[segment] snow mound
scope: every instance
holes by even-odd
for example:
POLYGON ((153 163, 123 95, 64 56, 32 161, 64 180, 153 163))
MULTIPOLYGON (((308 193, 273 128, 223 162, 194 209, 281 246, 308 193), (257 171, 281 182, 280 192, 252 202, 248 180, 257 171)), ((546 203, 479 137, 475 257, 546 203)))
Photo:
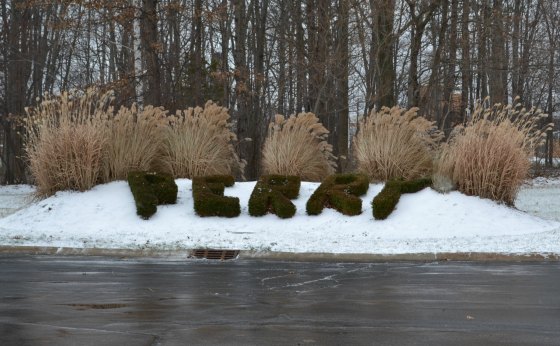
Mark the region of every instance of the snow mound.
POLYGON ((149 220, 143 220, 136 215, 133 197, 126 182, 119 181, 98 186, 87 192, 61 192, 47 199, 34 202, 15 213, 0 220, 0 245, 15 245, 91 248, 151 248, 165 250, 205 247, 230 249, 301 252, 362 253, 390 254, 452 252, 545 253, 560 253, 560 222, 545 220, 491 201, 456 193, 440 194, 431 189, 424 189, 418 193, 403 195, 395 211, 384 221, 373 220, 370 201, 382 190, 383 184, 371 184, 367 195, 363 197, 363 213, 358 216, 346 216, 327 208, 318 216, 308 216, 305 212, 305 203, 319 184, 302 182, 299 199, 293 201, 297 208, 296 215, 290 219, 281 219, 274 215, 250 217, 247 210, 248 199, 256 182, 239 182, 225 191, 225 195, 240 197, 242 211, 240 216, 232 219, 215 217, 202 218, 195 215, 190 180, 178 179, 179 192, 177 205, 159 206, 157 213, 149 220))

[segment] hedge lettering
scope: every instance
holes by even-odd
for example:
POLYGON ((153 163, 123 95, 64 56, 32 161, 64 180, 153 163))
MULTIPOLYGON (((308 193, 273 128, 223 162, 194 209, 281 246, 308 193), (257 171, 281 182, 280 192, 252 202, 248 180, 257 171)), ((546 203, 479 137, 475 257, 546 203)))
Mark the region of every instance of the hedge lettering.
POLYGON ((215 175, 213 176, 194 177, 192 181, 192 190, 194 202, 194 207, 196 214, 202 217, 214 216, 229 217, 235 217, 239 216, 241 210, 240 205, 239 198, 235 197, 224 196, 224 191, 225 187, 230 187, 234 185, 234 177, 229 175, 215 175))
POLYGON ((373 215, 376 220, 384 220, 393 212, 402 194, 409 193, 415 193, 427 187, 431 186, 432 182, 431 179, 425 178, 414 180, 409 181, 395 180, 388 181, 378 195, 373 198, 372 205, 372 211, 373 215))
POLYGON ((293 217, 296 211, 296 207, 290 200, 298 197, 301 183, 301 179, 296 176, 270 175, 265 175, 260 177, 253 190, 249 200, 249 214, 252 216, 262 216, 270 212, 275 214, 281 218, 289 218, 293 217))
POLYGON ((130 172, 127 177, 128 183, 134 198, 138 215, 145 219, 149 219, 157 210, 157 205, 170 204, 176 204, 178 189, 172 176, 165 174, 153 172, 130 172))
POLYGON ((369 181, 367 176, 363 174, 335 174, 326 178, 311 196, 306 205, 306 210, 309 215, 319 215, 325 207, 330 207, 346 215, 352 216, 361 214, 362 201, 359 196, 364 195, 367 191, 369 187, 369 181))

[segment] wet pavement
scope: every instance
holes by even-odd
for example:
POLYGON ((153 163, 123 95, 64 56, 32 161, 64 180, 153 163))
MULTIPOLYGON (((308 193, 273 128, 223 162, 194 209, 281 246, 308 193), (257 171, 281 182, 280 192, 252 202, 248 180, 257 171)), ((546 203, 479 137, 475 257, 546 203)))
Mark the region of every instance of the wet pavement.
POLYGON ((493 344, 560 345, 560 263, 489 264, 479 263, 413 263, 357 264, 268 262, 260 261, 232 261, 228 262, 60 257, 0 256, 0 345, 369 345, 486 345, 493 344))

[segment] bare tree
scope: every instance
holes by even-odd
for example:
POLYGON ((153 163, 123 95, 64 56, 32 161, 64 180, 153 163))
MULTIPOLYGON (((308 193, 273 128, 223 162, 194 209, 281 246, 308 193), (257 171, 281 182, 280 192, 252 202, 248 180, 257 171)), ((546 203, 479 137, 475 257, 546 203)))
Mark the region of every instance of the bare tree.
MULTIPOLYGON (((358 116, 367 115, 372 108, 399 104, 420 107, 420 112, 446 130, 465 119, 475 100, 490 96, 493 102, 509 102, 518 96, 523 105, 545 108, 553 121, 560 100, 558 71, 559 9, 556 0, 368 0, 301 0, 76 0, 48 1, 1 0, 0 5, 0 100, 3 152, 4 182, 25 181, 21 139, 13 122, 45 92, 57 92, 72 88, 85 88, 93 84, 116 90, 116 106, 137 102, 164 106, 172 112, 191 105, 202 105, 210 98, 230 108, 238 137, 243 140, 237 149, 241 157, 247 161, 247 178, 258 177, 261 143, 269 120, 277 112, 288 114, 304 111, 315 111, 331 134, 329 140, 338 156, 347 156, 353 122, 358 116)), ((552 163, 551 132, 548 141, 548 163, 552 163)), ((346 170, 346 162, 339 160, 339 170, 346 170)))

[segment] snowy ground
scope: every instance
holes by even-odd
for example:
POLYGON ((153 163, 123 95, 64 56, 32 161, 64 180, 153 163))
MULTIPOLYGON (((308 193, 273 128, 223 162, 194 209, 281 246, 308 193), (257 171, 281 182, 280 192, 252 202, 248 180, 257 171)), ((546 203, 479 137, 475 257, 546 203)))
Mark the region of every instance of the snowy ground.
POLYGON ((200 218, 194 214, 190 180, 178 180, 179 191, 178 204, 158 207, 158 211, 148 222, 136 216, 133 198, 126 182, 116 182, 99 186, 85 193, 63 192, 42 201, 33 201, 28 197, 32 190, 28 187, 1 187, 0 209, 11 212, 25 204, 22 209, 0 220, 0 245, 52 246, 56 247, 186 249, 202 247, 300 252, 364 253, 388 254, 454 252, 543 253, 560 253, 560 180, 547 181, 542 179, 522 187, 516 206, 528 213, 474 197, 469 197, 456 192, 443 195, 429 189, 410 195, 403 195, 394 213, 386 221, 375 221, 371 214, 371 200, 382 189, 382 185, 371 185, 367 195, 363 197, 363 214, 350 218, 327 208, 320 216, 306 216, 305 203, 318 184, 303 182, 299 198, 294 201, 298 211, 293 219, 281 220, 273 214, 258 218, 248 216, 247 203, 255 182, 238 183, 225 191, 227 195, 240 197, 243 215, 232 219, 214 217, 200 218))
POLYGON ((530 214, 538 216, 542 218, 560 221, 560 178, 550 179, 540 177, 534 179, 523 186, 519 192, 515 204, 517 208, 530 214))
MULTIPOLYGON (((546 160, 543 158, 535 157, 534 156, 532 161, 541 165, 545 165, 546 160)), ((554 167, 556 167, 560 166, 560 158, 554 157, 552 163, 554 167)))
POLYGON ((34 199, 32 195, 35 191, 33 187, 26 185, 9 185, 7 186, 0 186, 0 218, 12 214, 22 208, 30 204, 34 199))

